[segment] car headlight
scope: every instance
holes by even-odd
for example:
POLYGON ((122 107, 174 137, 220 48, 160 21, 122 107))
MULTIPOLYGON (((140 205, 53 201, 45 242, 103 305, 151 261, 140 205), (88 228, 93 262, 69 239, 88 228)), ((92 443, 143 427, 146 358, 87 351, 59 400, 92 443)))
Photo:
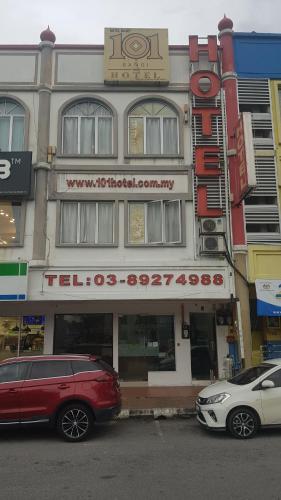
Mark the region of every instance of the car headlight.
POLYGON ((226 393, 221 393, 217 394, 208 398, 205 404, 209 404, 222 403, 227 400, 230 396, 230 394, 226 393))

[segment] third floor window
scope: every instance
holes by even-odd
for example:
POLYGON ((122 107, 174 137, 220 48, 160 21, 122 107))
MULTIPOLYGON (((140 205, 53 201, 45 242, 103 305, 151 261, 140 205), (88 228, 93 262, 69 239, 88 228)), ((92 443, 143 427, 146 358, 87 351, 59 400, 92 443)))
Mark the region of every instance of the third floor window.
POLYGON ((22 151, 24 148, 24 137, 25 115, 25 111, 23 107, 17 102, 11 99, 0 99, 0 151, 22 151))
POLYGON ((165 102, 157 101, 145 101, 136 106, 129 112, 128 121, 128 132, 129 154, 144 155, 177 155, 179 151, 178 117, 174 109, 165 102))
POLYGON ((62 129, 62 148, 63 154, 100 155, 112 155, 112 141, 113 137, 112 126, 112 122, 113 118, 111 110, 104 105, 93 101, 81 101, 74 104, 66 109, 63 115, 62 129))

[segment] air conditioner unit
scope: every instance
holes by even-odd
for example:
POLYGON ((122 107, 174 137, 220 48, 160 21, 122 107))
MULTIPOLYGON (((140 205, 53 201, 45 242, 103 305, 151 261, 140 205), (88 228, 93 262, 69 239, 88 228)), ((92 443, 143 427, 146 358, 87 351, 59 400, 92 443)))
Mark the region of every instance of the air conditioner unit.
POLYGON ((200 252, 203 253, 224 253, 225 251, 225 245, 224 238, 223 236, 209 235, 207 236, 201 236, 200 252))
POLYGON ((200 225, 201 233, 221 233, 225 232, 225 219, 223 218, 204 218, 200 219, 200 225))

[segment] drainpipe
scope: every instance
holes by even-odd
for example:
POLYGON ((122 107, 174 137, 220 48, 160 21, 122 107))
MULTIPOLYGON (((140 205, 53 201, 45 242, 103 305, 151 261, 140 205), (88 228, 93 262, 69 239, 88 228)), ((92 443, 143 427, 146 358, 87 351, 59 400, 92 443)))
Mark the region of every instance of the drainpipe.
MULTIPOLYGON (((243 331, 243 342, 240 341, 240 348, 242 363, 243 366, 248 367, 252 365, 252 345, 250 316, 249 289, 247 281, 247 247, 244 218, 244 208, 242 202, 239 206, 235 206, 232 202, 231 209, 231 219, 234 265, 239 272, 235 271, 235 281, 236 295, 239 301, 237 309, 237 329, 239 333, 243 331), (245 281, 241 276, 245 276, 245 281)), ((225 95, 227 135, 228 164, 230 183, 230 194, 234 193, 238 174, 237 156, 233 154, 236 148, 235 133, 235 129, 237 125, 239 116, 239 111, 237 85, 237 77, 235 71, 233 44, 233 21, 225 16, 218 24, 221 53, 222 85, 225 95)))
POLYGON ((44 265, 46 257, 46 235, 47 213, 47 196, 48 174, 50 166, 47 160, 47 150, 49 143, 50 113, 52 77, 52 53, 56 37, 52 31, 48 28, 40 34, 41 41, 40 45, 41 55, 40 83, 38 92, 39 96, 38 123, 37 140, 37 162, 35 166, 36 176, 35 206, 34 217, 33 254, 33 265, 44 265))

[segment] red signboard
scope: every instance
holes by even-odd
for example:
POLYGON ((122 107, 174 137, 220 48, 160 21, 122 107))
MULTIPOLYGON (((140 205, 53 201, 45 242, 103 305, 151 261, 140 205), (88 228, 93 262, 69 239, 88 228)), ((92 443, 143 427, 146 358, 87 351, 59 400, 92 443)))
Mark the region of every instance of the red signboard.
POLYGON ((236 130, 236 140, 237 160, 235 181, 235 191, 232 193, 233 197, 233 205, 239 205, 242 201, 256 185, 255 162, 253 142, 251 120, 251 113, 241 113, 236 130))

